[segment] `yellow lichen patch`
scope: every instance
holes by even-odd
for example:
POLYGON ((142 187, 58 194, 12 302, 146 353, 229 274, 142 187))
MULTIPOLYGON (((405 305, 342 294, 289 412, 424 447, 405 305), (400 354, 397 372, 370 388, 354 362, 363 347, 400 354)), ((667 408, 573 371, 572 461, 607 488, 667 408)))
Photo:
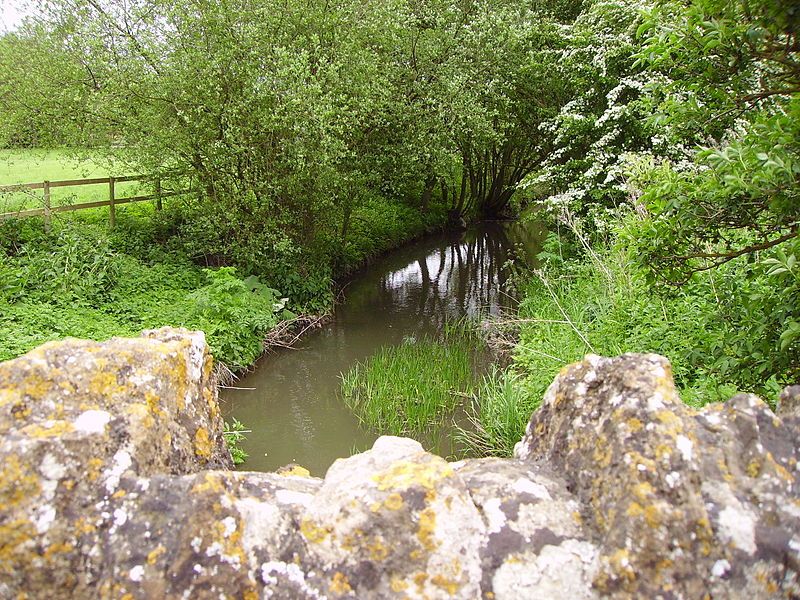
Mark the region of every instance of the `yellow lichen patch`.
POLYGON ((203 390, 203 396, 206 402, 209 407, 209 413, 212 421, 218 417, 219 413, 218 403, 215 398, 215 394, 210 387, 205 387, 203 390))
POLYGON ((74 431, 74 427, 72 423, 65 421, 46 421, 43 425, 37 424, 31 424, 21 429, 20 433, 28 437, 43 438, 58 437, 70 432, 74 431))
MULTIPOLYGON (((100 370, 91 377, 88 387, 90 394, 100 397, 109 397, 120 393, 125 390, 125 386, 121 386, 118 381, 116 372, 104 371, 100 370)), ((105 365, 98 364, 98 368, 103 369, 105 365)), ((98 359, 99 364, 102 359, 98 359)))
POLYGON ((303 467, 298 465, 294 465, 289 469, 279 472, 279 475, 284 476, 310 477, 310 471, 303 467))
POLYGON ((0 509, 6 510, 19 504, 24 500, 35 500, 41 490, 38 478, 27 466, 21 462, 18 456, 12 454, 8 456, 0 469, 0 509))
POLYGON ((637 474, 637 479, 642 470, 640 467, 643 467, 645 471, 652 472, 657 471, 657 464, 654 460, 643 455, 635 451, 631 451, 626 454, 630 461, 629 468, 631 472, 637 474))
POLYGON ((417 532, 417 538, 422 546, 429 551, 433 551, 437 548, 439 544, 435 538, 436 513, 432 508, 428 507, 419 514, 419 524, 417 532))
POLYGON ((31 408, 24 402, 21 401, 16 403, 11 409, 11 414, 18 420, 24 420, 28 418, 32 413, 31 408))
POLYGON ((159 558, 166 552, 166 548, 160 544, 154 549, 148 553, 147 560, 147 565, 155 565, 159 558))
POLYGON ((669 428, 669 433, 676 434, 683 430, 683 424, 680 418, 673 412, 666 409, 656 411, 655 417, 657 420, 669 428))
POLYGON ((19 396, 38 400, 44 398, 52 389, 52 382, 46 375, 37 371, 34 371, 27 374, 17 386, 19 396))
POLYGON ((438 574, 431 577, 431 582, 436 586, 446 591, 451 596, 455 596, 461 587, 460 583, 456 581, 439 574, 438 574))
POLYGON ((145 401, 150 412, 160 417, 165 415, 165 412, 161 409, 160 404, 160 398, 153 392, 149 390, 145 392, 145 401))
POLYGON ((0 389, 0 407, 9 404, 13 402, 21 403, 19 394, 18 393, 7 388, 3 388, 5 389, 0 389))
POLYGON ((657 460, 662 461, 667 461, 670 459, 673 452, 673 448, 665 444, 658 444, 655 449, 655 455, 657 460))
POLYGON ((392 576, 390 583, 390 587, 395 593, 400 593, 408 589, 409 584, 405 581, 396 576, 392 576))
POLYGON ((260 597, 259 593, 255 588, 250 588, 243 591, 243 595, 242 596, 243 600, 258 600, 260 597))
POLYGON ((80 517, 75 523, 73 528, 74 532, 78 535, 85 535, 90 534, 96 531, 96 526, 83 517, 80 517))
POLYGON ((717 462, 717 466, 721 473, 723 478, 727 482, 731 482, 733 479, 733 475, 731 474, 727 464, 724 458, 720 457, 717 462))
POLYGON ((58 542, 49 545, 43 555, 44 560, 48 560, 57 554, 65 554, 71 552, 75 547, 70 543, 58 542))
POLYGON ((605 438, 601 436, 598 440, 593 453, 593 457, 595 465, 600 468, 606 468, 611 464, 612 456, 612 450, 607 444, 605 438))
POLYGON ((149 429, 154 426, 155 421, 148 407, 142 404, 137 404, 133 403, 126 406, 124 410, 126 414, 127 414, 134 418, 140 425, 146 429, 149 429))
POLYGON ((626 424, 628 428, 631 432, 636 432, 642 429, 643 425, 641 421, 637 418, 634 417, 627 420, 626 424))
POLYGON ((661 522, 661 516, 657 507, 653 505, 649 505, 643 508, 639 503, 632 502, 626 511, 626 516, 637 518, 638 517, 642 517, 650 528, 656 528, 660 526, 661 522))
POLYGON ((428 578, 427 574, 423 572, 419 572, 413 576, 413 580, 417 587, 421 589, 425 584, 428 578))
POLYGON ((371 560, 376 561, 382 561, 386 559, 389 554, 389 550, 388 549, 379 538, 375 538, 372 542, 367 545, 367 549, 369 550, 371 560))
POLYGON ((0 525, 0 573, 9 573, 14 570, 13 564, 26 559, 25 556, 31 552, 20 552, 20 547, 32 541, 35 534, 35 529, 32 523, 25 519, 21 518, 0 525))
POLYGON ((211 457, 213 446, 207 430, 203 427, 198 427, 194 437, 194 449, 196 455, 208 459, 211 457))
POLYGON ((775 460, 772 454, 768 451, 765 456, 766 461, 770 464, 775 471, 776 475, 778 476, 788 483, 793 483, 795 479, 793 475, 785 468, 776 461, 775 460))
POLYGON ((644 509, 639 503, 635 502, 631 502, 626 510, 626 516, 631 517, 639 517, 644 515, 644 509))
POLYGON ((650 483, 645 481, 634 485, 632 490, 635 497, 641 500, 644 500, 648 498, 654 493, 654 489, 650 483))
POLYGON ((427 462, 398 461, 392 464, 390 468, 384 472, 373 475, 372 479, 376 482, 380 491, 395 490, 401 491, 414 486, 420 486, 430 490, 434 489, 437 483, 443 479, 453 475, 453 471, 448 463, 440 459, 433 459, 427 462))
POLYGON ((95 458, 90 458, 87 462, 87 479, 90 481, 96 481, 99 476, 104 463, 102 459, 94 457, 95 458))
POLYGON ((636 574, 630 563, 630 560, 628 551, 624 549, 618 549, 607 559, 614 572, 617 577, 631 583, 636 579, 636 574))
POLYGON ((393 511, 397 511, 403 507, 403 500, 402 496, 398 493, 390 493, 386 498, 383 503, 385 507, 389 510, 393 511))
POLYGON ((750 477, 755 478, 759 476, 760 470, 760 461, 754 457, 748 464, 746 470, 747 473, 750 477))
POLYGON ((303 536, 311 543, 319 543, 325 540, 330 533, 330 528, 322 527, 318 526, 312 519, 304 518, 301 523, 300 530, 303 536))
POLYGON ((113 500, 114 499, 118 499, 123 497, 126 495, 126 491, 121 489, 120 489, 112 495, 113 500))
POLYGON ((192 493, 207 493, 205 492, 220 494, 225 493, 226 491, 221 478, 219 475, 209 472, 205 472, 202 482, 195 484, 192 489, 192 493))
POLYGON ((338 595, 346 594, 352 591, 352 588, 346 575, 338 571, 336 571, 329 585, 329 589, 331 593, 338 595))

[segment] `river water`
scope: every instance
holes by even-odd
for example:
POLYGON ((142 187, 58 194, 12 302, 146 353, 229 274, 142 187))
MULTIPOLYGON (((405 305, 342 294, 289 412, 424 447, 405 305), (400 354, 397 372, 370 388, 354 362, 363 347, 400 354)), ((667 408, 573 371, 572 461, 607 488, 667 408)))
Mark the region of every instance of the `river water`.
POLYGON ((264 356, 253 371, 235 384, 239 389, 224 390, 223 403, 226 419, 236 417, 251 431, 241 446, 251 455, 241 467, 246 470, 271 471, 289 463, 297 463, 309 469, 312 475, 322 476, 334 460, 368 448, 381 432, 365 430, 339 396, 340 374, 371 355, 381 346, 399 344, 405 338, 437 333, 448 320, 498 313, 513 306, 515 300, 506 285, 511 257, 515 261, 529 261, 538 249, 543 236, 543 229, 535 224, 501 223, 482 223, 463 232, 432 236, 392 252, 355 275, 344 288, 344 300, 336 307, 332 322, 303 338, 295 349, 277 351, 264 356))

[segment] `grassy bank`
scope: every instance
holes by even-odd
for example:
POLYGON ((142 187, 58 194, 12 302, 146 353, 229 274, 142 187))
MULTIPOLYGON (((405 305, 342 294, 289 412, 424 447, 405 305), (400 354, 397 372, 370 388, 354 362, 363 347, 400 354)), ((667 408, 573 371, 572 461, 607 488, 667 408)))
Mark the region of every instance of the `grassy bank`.
POLYGON ((680 287, 656 288, 648 279, 648 270, 640 263, 634 232, 647 223, 628 219, 615 234, 611 243, 596 245, 589 253, 577 249, 574 238, 551 236, 542 253, 543 268, 531 273, 522 289, 524 297, 513 320, 518 337, 510 369, 487 378, 478 391, 475 415, 481 434, 470 443, 479 453, 508 455, 522 435, 530 415, 561 368, 591 353, 612 357, 626 352, 657 353, 666 356, 672 363, 675 381, 684 402, 698 407, 711 402, 725 401, 739 391, 756 393, 773 406, 781 387, 791 380, 793 360, 790 344, 782 341, 781 310, 791 311, 791 300, 780 286, 780 278, 791 276, 775 266, 774 258, 762 257, 762 262, 753 264, 745 259, 732 261, 714 271, 700 273, 680 287), (766 315, 775 315, 776 322, 767 322, 766 315))

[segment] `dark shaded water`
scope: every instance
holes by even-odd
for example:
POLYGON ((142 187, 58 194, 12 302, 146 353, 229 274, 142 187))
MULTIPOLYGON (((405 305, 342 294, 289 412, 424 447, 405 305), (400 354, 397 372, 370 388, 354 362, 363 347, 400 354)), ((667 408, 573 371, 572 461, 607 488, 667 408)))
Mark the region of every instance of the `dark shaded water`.
POLYGON ((544 231, 535 225, 485 223, 461 233, 431 237, 393 252, 360 273, 346 286, 344 300, 336 309, 331 323, 302 339, 296 349, 280 351, 263 357, 254 371, 234 385, 252 390, 226 390, 223 395, 226 417, 235 416, 251 430, 242 446, 250 455, 243 469, 270 471, 292 462, 308 468, 314 476, 322 476, 334 460, 368 448, 380 433, 363 429, 339 396, 340 374, 371 355, 381 346, 401 343, 404 337, 435 334, 447 320, 496 313, 513 305, 515 301, 506 289, 508 259, 524 260, 537 251, 544 231))

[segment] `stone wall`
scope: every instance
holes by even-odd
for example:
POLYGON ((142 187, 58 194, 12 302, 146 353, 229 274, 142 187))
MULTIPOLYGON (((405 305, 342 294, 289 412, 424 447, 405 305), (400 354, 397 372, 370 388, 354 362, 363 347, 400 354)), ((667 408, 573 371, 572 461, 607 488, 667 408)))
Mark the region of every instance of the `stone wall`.
POLYGON ((786 390, 784 415, 776 416, 757 397, 742 395, 697 412, 682 404, 676 394, 667 360, 654 355, 626 355, 612 360, 593 356, 561 370, 511 459, 482 459, 448 463, 406 438, 382 437, 370 451, 335 462, 324 478, 230 471, 209 357, 202 334, 166 329, 102 343, 71 340, 47 344, 16 360, 0 364, 0 598, 407 598, 750 598, 799 597, 800 499, 798 492, 798 391, 786 390))

